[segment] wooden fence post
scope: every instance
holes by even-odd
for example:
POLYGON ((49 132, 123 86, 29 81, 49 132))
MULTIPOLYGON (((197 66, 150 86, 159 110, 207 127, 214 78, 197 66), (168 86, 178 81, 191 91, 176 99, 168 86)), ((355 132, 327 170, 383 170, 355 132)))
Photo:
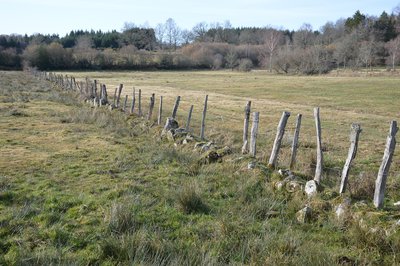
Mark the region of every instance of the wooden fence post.
POLYGON ((117 108, 121 107, 120 106, 120 97, 122 92, 123 86, 123 84, 120 84, 118 89, 117 104, 117 108))
POLYGON ((354 123, 351 125, 350 142, 350 146, 345 164, 343 168, 341 179, 340 190, 339 188, 339 193, 344 193, 346 190, 347 183, 348 181, 348 177, 352 161, 355 159, 357 151, 359 136, 362 130, 359 124, 354 123))
POLYGON ((315 174, 314 181, 318 184, 320 184, 322 177, 322 167, 323 161, 322 144, 321 131, 321 127, 319 107, 315 107, 317 108, 314 108, 314 115, 316 128, 317 146, 317 158, 315 174))
POLYGON ((283 111, 280 121, 277 128, 277 132, 273 146, 271 154, 268 165, 268 167, 273 168, 277 167, 276 166, 277 159, 278 157, 282 139, 283 138, 287 121, 290 116, 290 112, 283 111))
POLYGON ((242 154, 244 154, 248 153, 248 135, 249 123, 251 108, 251 101, 248 101, 246 106, 245 109, 244 125, 243 130, 243 139, 242 154))
POLYGON ((302 114, 298 114, 297 116, 295 128, 291 150, 290 169, 292 171, 296 163, 296 159, 298 144, 299 136, 301 125, 302 114))
POLYGON ((375 184, 375 190, 373 202, 376 208, 383 208, 385 190, 386 188, 386 183, 389 170, 392 160, 395 149, 396 143, 396 137, 395 139, 396 134, 399 129, 396 121, 391 121, 389 134, 387 138, 385 149, 381 165, 378 174, 375 184))
POLYGON ((255 157, 256 155, 256 142, 258 130, 259 118, 259 112, 253 112, 252 125, 251 129, 250 144, 250 156, 255 157))
POLYGON ((186 124, 186 131, 188 132, 189 130, 191 119, 193 108, 194 107, 192 104, 189 110, 188 116, 186 124))
POLYGON ((207 109, 208 95, 206 95, 205 98, 204 106, 202 116, 201 129, 200 133, 200 137, 203 141, 204 139, 205 123, 207 109))
POLYGON ((134 110, 135 102, 135 88, 133 88, 132 102, 131 105, 130 113, 133 114, 134 110))
POLYGON ((163 96, 160 96, 160 100, 158 113, 158 117, 157 124, 160 125, 161 125, 162 121, 162 116, 163 100, 163 96))
POLYGON ((181 97, 182 96, 177 96, 175 103, 173 108, 172 117, 173 118, 175 119, 177 114, 177 112, 179 105, 181 97))
POLYGON ((96 98, 98 98, 97 87, 97 80, 94 80, 94 86, 93 84, 94 90, 94 98, 98 99, 96 98))
POLYGON ((102 105, 104 105, 108 103, 108 98, 107 94, 106 85, 104 84, 102 84, 102 92, 101 99, 102 105))
POLYGON ((149 112, 147 118, 148 121, 151 120, 154 107, 155 103, 155 95, 154 92, 150 98, 149 108, 149 112))
POLYGON ((143 115, 141 105, 141 89, 139 89, 138 96, 138 115, 141 117, 143 115))

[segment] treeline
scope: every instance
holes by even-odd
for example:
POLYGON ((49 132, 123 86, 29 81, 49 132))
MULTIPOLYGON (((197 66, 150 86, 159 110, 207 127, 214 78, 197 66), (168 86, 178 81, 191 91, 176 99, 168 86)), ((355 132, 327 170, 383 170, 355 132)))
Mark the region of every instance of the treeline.
POLYGON ((392 15, 384 12, 378 17, 365 15, 358 11, 351 17, 326 24, 318 30, 313 30, 311 26, 306 24, 296 31, 292 31, 267 27, 239 28, 232 27, 229 22, 211 24, 199 23, 190 30, 182 30, 171 18, 153 28, 141 27, 126 22, 121 31, 104 32, 100 31, 72 31, 65 36, 36 34, 31 36, 7 35, 0 35, 0 69, 19 69, 26 65, 44 70, 81 69, 188 69, 195 68, 218 69, 224 68, 247 71, 253 68, 263 68, 282 73, 309 74, 326 73, 335 68, 347 68, 356 69, 362 67, 370 68, 387 65, 389 69, 394 69, 400 60, 400 8, 396 8, 392 15))

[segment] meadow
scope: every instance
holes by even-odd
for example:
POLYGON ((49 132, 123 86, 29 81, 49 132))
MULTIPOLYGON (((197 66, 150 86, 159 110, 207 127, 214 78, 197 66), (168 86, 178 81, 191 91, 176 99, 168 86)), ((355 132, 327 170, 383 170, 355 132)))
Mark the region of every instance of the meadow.
POLYGON ((190 106, 194 105, 192 131, 198 135, 204 95, 209 94, 209 111, 207 115, 206 138, 223 146, 228 145, 234 151, 222 163, 202 164, 192 146, 176 146, 159 138, 161 127, 135 116, 83 104, 74 93, 62 91, 51 83, 36 80, 26 72, 0 72, 0 265, 212 265, 230 264, 269 265, 364 265, 373 264, 390 265, 400 263, 398 255, 400 251, 399 213, 392 203, 399 200, 400 176, 400 151, 396 151, 389 176, 385 209, 377 211, 372 205, 371 193, 382 157, 391 119, 399 121, 400 77, 395 75, 366 75, 282 76, 255 70, 248 73, 225 71, 189 71, 181 72, 159 71, 155 72, 62 72, 82 80, 87 77, 107 85, 109 96, 120 83, 124 84, 123 95, 131 96, 133 88, 142 90, 144 112, 147 112, 148 99, 152 93, 156 93, 156 107, 161 94, 164 98, 164 118, 169 114, 176 96, 182 97, 177 119, 183 126, 190 106), (312 178, 315 159, 315 127, 311 109, 317 106, 321 107, 322 137, 325 157, 323 191, 310 200, 301 191, 276 191, 273 183, 282 177, 264 166, 271 150, 279 118, 283 110, 292 112, 277 167, 287 168, 295 114, 303 113, 298 162, 294 173, 305 180, 312 178), (252 101, 252 111, 260 111, 260 122, 257 159, 259 164, 255 170, 247 170, 247 163, 253 159, 240 154, 243 110, 248 99, 252 101), (350 190, 343 197, 338 194, 339 179, 349 144, 349 129, 352 122, 360 122, 362 129, 358 153, 350 175, 350 190), (340 221, 335 220, 334 209, 347 196, 352 202, 347 219, 340 221), (313 219, 307 223, 297 223, 296 212, 306 205, 313 207, 313 219))

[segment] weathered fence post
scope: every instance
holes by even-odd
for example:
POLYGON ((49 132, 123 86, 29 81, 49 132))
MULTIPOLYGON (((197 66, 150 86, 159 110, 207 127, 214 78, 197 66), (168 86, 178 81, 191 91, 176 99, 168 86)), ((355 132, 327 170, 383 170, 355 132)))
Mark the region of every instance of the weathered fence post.
POLYGON ((391 121, 389 134, 387 138, 385 149, 381 165, 378 174, 375 184, 375 190, 373 203, 376 208, 383 208, 385 190, 386 188, 386 183, 389 170, 392 160, 393 155, 395 150, 396 142, 395 136, 399 129, 396 121, 391 121))
POLYGON ((120 84, 118 89, 117 104, 117 108, 121 107, 120 106, 120 97, 122 92, 123 86, 123 84, 120 84))
POLYGON ((343 193, 345 192, 348 180, 348 177, 352 161, 355 159, 357 151, 359 136, 362 130, 359 124, 354 123, 351 125, 350 142, 350 146, 345 164, 343 168, 341 179, 340 190, 339 188, 339 193, 343 193))
POLYGON ((133 114, 134 110, 135 102, 135 88, 133 88, 132 102, 131 105, 130 113, 133 114))
POLYGON ((96 98, 98 98, 97 87, 97 80, 94 80, 94 86, 93 84, 94 90, 94 98, 98 99, 96 98))
POLYGON ((162 116, 163 100, 163 96, 160 96, 160 100, 158 114, 158 118, 157 123, 159 126, 162 122, 162 116))
POLYGON ((255 157, 256 155, 256 142, 258 130, 259 118, 259 112, 253 112, 252 123, 250 141, 250 152, 249 150, 250 156, 255 157))
POLYGON ((104 105, 108 103, 108 98, 107 94, 106 85, 104 84, 102 84, 102 88, 101 101, 102 105, 104 105))
POLYGON ((126 94, 123 107, 123 112, 126 112, 128 98, 128 94, 127 96, 126 94))
POLYGON ((271 154, 268 165, 271 168, 275 168, 276 166, 277 159, 278 157, 282 139, 283 138, 287 121, 290 116, 290 112, 283 111, 280 121, 277 128, 277 132, 273 146, 271 154))
POLYGON ((321 127, 319 107, 315 107, 317 108, 314 108, 314 115, 316 128, 317 146, 317 159, 315 173, 314 182, 315 180, 319 185, 322 178, 322 169, 323 159, 322 146, 321 131, 321 127))
POLYGON ((191 119, 193 108, 194 107, 192 104, 189 110, 188 116, 186 124, 186 131, 188 132, 189 130, 191 119))
POLYGON ((291 150, 290 169, 292 171, 296 163, 296 159, 298 144, 299 136, 301 125, 302 114, 298 114, 297 116, 295 128, 291 150))
POLYGON ((205 98, 204 106, 202 116, 201 129, 200 133, 200 137, 203 141, 204 139, 205 123, 207 109, 208 95, 206 95, 205 98))
POLYGON ((171 117, 175 119, 177 114, 177 112, 179 105, 181 97, 182 96, 177 96, 173 109, 172 115, 171 117))
POLYGON ((244 125, 243 132, 243 139, 242 154, 244 154, 248 153, 248 136, 249 122, 251 107, 251 101, 248 101, 246 106, 245 109, 244 125))
POLYGON ((155 103, 155 95, 154 92, 150 98, 149 108, 149 112, 147 118, 148 121, 151 120, 154 107, 155 103))
POLYGON ((141 89, 139 89, 138 96, 138 114, 140 117, 144 114, 142 114, 141 101, 141 89))

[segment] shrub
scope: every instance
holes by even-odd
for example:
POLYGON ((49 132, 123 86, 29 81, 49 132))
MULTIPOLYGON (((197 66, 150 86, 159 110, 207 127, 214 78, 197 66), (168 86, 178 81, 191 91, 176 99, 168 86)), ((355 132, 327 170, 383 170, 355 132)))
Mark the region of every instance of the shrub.
POLYGON ((249 71, 253 68, 253 64, 251 60, 247 58, 245 58, 240 60, 239 67, 238 67, 240 71, 245 71, 245 72, 249 71))

